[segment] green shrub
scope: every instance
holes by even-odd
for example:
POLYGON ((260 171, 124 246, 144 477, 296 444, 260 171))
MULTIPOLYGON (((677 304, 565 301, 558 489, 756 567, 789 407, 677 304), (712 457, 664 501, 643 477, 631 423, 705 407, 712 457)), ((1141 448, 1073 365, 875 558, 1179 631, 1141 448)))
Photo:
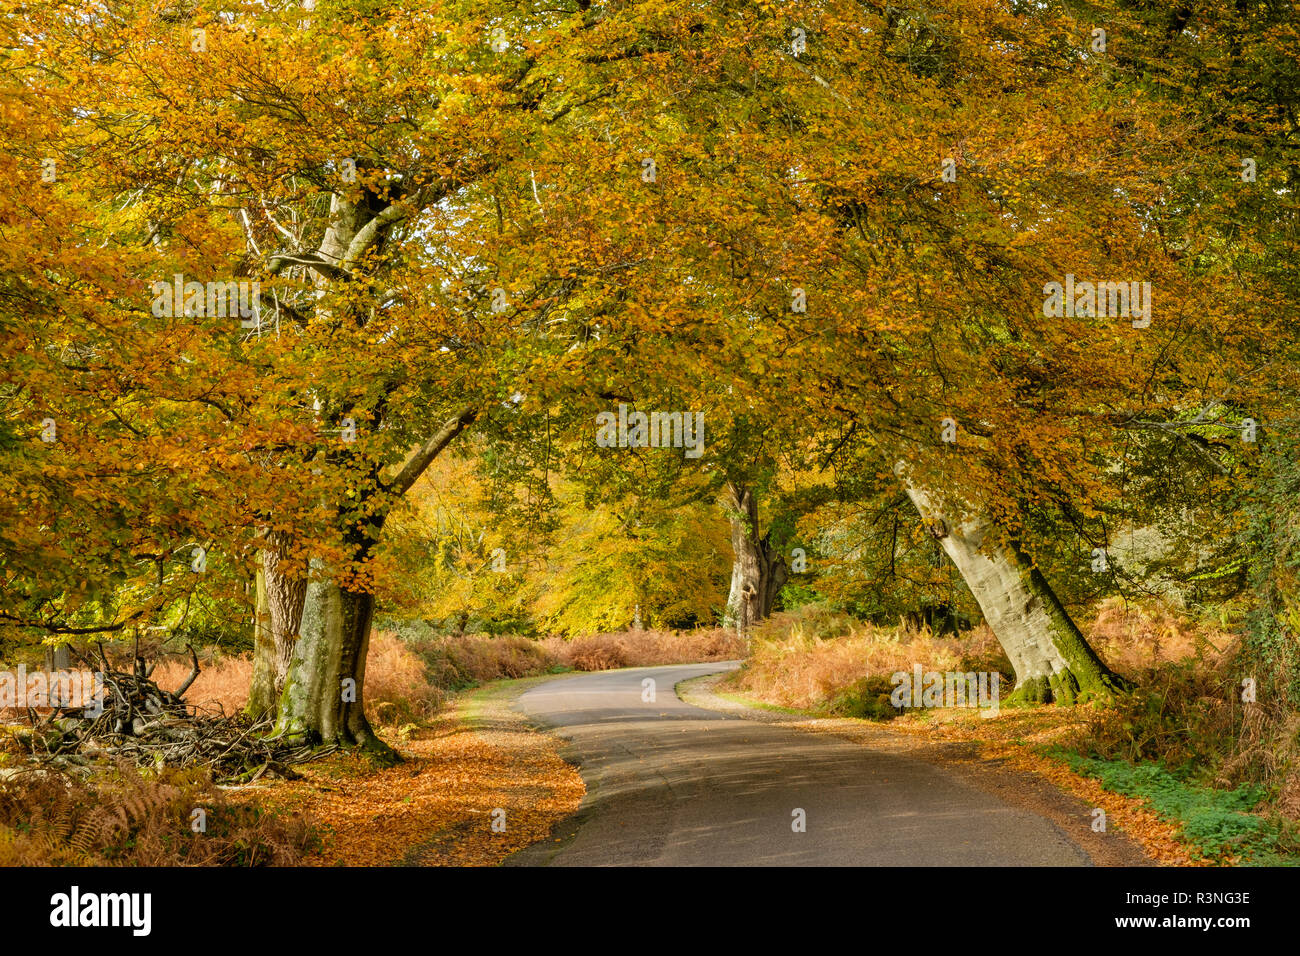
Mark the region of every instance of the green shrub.
POLYGON ((887 722, 903 712, 891 703, 891 697, 894 687, 889 678, 882 676, 868 676, 841 690, 828 701, 825 708, 828 713, 839 716, 887 722))

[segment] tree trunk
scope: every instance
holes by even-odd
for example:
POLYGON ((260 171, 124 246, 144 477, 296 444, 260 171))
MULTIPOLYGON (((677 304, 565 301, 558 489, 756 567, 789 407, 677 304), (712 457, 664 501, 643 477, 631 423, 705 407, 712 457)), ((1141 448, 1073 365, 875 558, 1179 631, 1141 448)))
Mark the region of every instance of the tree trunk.
POLYGON ((1128 689, 1125 681, 1110 670, 1096 655, 1037 567, 1014 543, 999 542, 993 520, 978 512, 959 524, 946 521, 934 497, 907 481, 907 492, 933 534, 961 574, 1015 670, 1016 687, 1008 703, 1025 702, 1072 704, 1094 698, 1107 698, 1128 689))
POLYGON ((788 570, 783 556, 775 554, 770 545, 769 534, 760 535, 756 500, 751 489, 728 485, 728 489, 732 544, 734 557, 730 590, 724 618, 724 627, 733 628, 743 637, 752 624, 769 616, 777 595, 788 580, 788 570))
POLYGON ((307 590, 306 562, 295 562, 289 555, 293 544, 291 536, 283 532, 271 531, 266 534, 266 545, 260 553, 261 567, 258 577, 259 614, 265 613, 265 625, 270 635, 263 635, 260 630, 255 645, 253 685, 250 689, 249 712, 255 716, 274 709, 274 704, 282 694, 299 632, 307 590), (259 682, 269 684, 269 688, 259 686, 259 682))
POLYGON ((374 595, 346 590, 324 576, 307 584, 300 639, 295 643, 286 682, 280 698, 277 733, 303 738, 312 743, 359 747, 393 761, 397 754, 375 735, 364 713, 364 676, 374 605, 374 595))
MULTIPOLYGON (((364 670, 374 603, 373 594, 346 591, 325 574, 322 562, 312 557, 309 567, 317 572, 315 581, 304 575, 297 590, 281 579, 272 587, 273 568, 282 570, 284 563, 275 552, 288 543, 268 535, 268 547, 263 553, 275 640, 274 659, 276 674, 276 734, 301 738, 310 743, 365 748, 395 759, 396 754, 374 734, 363 711, 364 670), (282 616, 276 617, 277 602, 282 616)), ((376 215, 366 202, 357 203, 337 193, 331 197, 329 224, 318 249, 322 261, 350 269, 349 251, 362 230, 376 215)), ((314 283, 323 293, 334 280, 325 270, 314 270, 314 283)), ((369 247, 380 248, 385 238, 383 229, 368 240, 369 247)))
MULTIPOLYGON (((364 713, 364 675, 374 603, 373 594, 347 591, 322 572, 313 580, 287 573, 293 568, 282 558, 288 543, 270 535, 263 562, 274 643, 277 733, 317 742, 361 747, 390 762, 401 758, 373 733, 364 713)), ((390 230, 410 213, 404 205, 386 201, 378 192, 366 189, 359 201, 336 192, 331 198, 329 222, 318 248, 318 263, 310 268, 313 280, 322 295, 335 283, 350 283, 366 272, 366 256, 382 251, 390 230)), ((444 447, 475 420, 478 410, 466 407, 440 427, 399 464, 385 482, 373 466, 367 477, 388 494, 404 495, 444 447)), ((363 564, 371 549, 384 516, 365 515, 365 523, 371 530, 362 535, 353 530, 363 513, 339 501, 335 508, 346 536, 355 547, 353 559, 363 564)), ((334 317, 325 307, 317 310, 314 318, 353 322, 361 328, 369 321, 364 303, 359 300, 334 317)), ((359 477, 364 462, 345 447, 326 456, 359 477)), ((326 389, 317 408, 334 427, 341 424, 351 405, 323 406, 330 397, 326 389)), ((290 262, 287 257, 273 256, 267 265, 275 275, 290 262)), ((325 572, 317 559, 311 560, 312 571, 325 572)), ((382 428, 382 415, 370 422, 371 428, 382 428)))
POLYGON ((250 684, 249 697, 245 712, 253 719, 257 720, 275 714, 277 695, 275 688, 275 649, 271 626, 271 617, 268 605, 264 571, 260 567, 256 574, 256 597, 254 617, 254 637, 253 670, 250 684))
POLYGON ((298 639, 307 591, 306 575, 292 576, 284 574, 284 563, 276 552, 264 551, 263 556, 264 576, 268 607, 270 614, 273 645, 274 688, 277 699, 283 691, 294 647, 298 639))
POLYGON ((69 644, 64 643, 51 647, 47 646, 44 652, 44 666, 47 673, 58 671, 68 670, 71 665, 69 644))

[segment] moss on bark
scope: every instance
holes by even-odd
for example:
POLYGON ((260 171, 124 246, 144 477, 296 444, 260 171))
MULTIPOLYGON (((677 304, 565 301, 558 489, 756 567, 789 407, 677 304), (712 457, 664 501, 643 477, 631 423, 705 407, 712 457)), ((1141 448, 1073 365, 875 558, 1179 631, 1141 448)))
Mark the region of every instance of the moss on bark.
POLYGON ((317 745, 359 750, 378 764, 391 765, 402 761, 399 754, 374 733, 364 712, 365 661, 373 610, 372 595, 348 591, 327 580, 313 582, 309 588, 302 621, 302 634, 296 645, 278 707, 276 734, 317 745), (344 699, 345 680, 353 680, 354 699, 344 699))
POLYGON ((1040 675, 1021 681, 1005 703, 1009 706, 1043 703, 1070 705, 1097 700, 1109 700, 1132 689, 1131 684, 1108 667, 1093 650, 1040 571, 1018 547, 1014 549, 1018 563, 1026 570, 1026 586, 1042 603, 1049 618, 1052 642, 1068 666, 1050 675, 1040 675))

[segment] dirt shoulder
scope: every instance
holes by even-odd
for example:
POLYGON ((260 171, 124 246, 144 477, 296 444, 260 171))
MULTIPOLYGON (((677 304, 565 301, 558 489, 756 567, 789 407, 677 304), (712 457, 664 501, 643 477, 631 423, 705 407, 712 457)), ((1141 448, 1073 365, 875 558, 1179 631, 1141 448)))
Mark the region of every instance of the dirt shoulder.
POLYGON ((249 799, 290 812, 304 812, 329 827, 324 847, 304 862, 314 866, 496 866, 514 851, 549 837, 554 824, 575 812, 586 789, 576 770, 557 755, 561 741, 530 726, 509 704, 533 684, 556 678, 548 676, 494 683, 461 696, 447 712, 406 735, 386 730, 381 735, 402 754, 405 763, 377 771, 361 757, 336 756, 297 768, 303 779, 241 789, 234 799, 249 799), (504 820, 504 830, 493 831, 493 819, 504 820))
POLYGON ((1047 759, 1018 741, 979 739, 970 722, 910 724, 904 729, 852 718, 817 718, 799 712, 769 707, 717 686, 729 675, 718 674, 683 682, 675 688, 683 701, 702 708, 733 713, 750 720, 784 724, 803 731, 836 735, 879 751, 912 757, 943 768, 972 786, 1014 806, 1043 816, 1057 825, 1100 866, 1198 865, 1176 839, 1173 829, 1137 800, 1104 791, 1095 781, 1076 775, 1058 762, 1047 759), (1100 807, 1106 812, 1107 832, 1093 832, 1093 809, 1100 807))

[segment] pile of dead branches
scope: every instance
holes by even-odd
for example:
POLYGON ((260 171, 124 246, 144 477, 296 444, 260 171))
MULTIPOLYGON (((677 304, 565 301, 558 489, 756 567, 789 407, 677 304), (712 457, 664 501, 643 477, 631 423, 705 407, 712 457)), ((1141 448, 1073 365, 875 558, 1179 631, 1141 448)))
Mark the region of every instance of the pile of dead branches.
POLYGON ((28 709, 31 732, 19 736, 19 742, 37 764, 73 771, 90 768, 99 759, 126 760, 143 767, 209 767, 218 782, 250 782, 266 774, 291 776, 288 766, 322 756, 333 748, 316 748, 298 741, 288 741, 271 736, 272 722, 204 713, 184 701, 183 697, 201 671, 195 650, 189 647, 193 670, 177 692, 165 691, 149 678, 157 663, 146 665, 137 650, 130 673, 113 668, 101 645, 99 663, 81 658, 103 677, 102 705, 87 710, 83 701, 75 707, 59 706, 42 715, 28 709))

